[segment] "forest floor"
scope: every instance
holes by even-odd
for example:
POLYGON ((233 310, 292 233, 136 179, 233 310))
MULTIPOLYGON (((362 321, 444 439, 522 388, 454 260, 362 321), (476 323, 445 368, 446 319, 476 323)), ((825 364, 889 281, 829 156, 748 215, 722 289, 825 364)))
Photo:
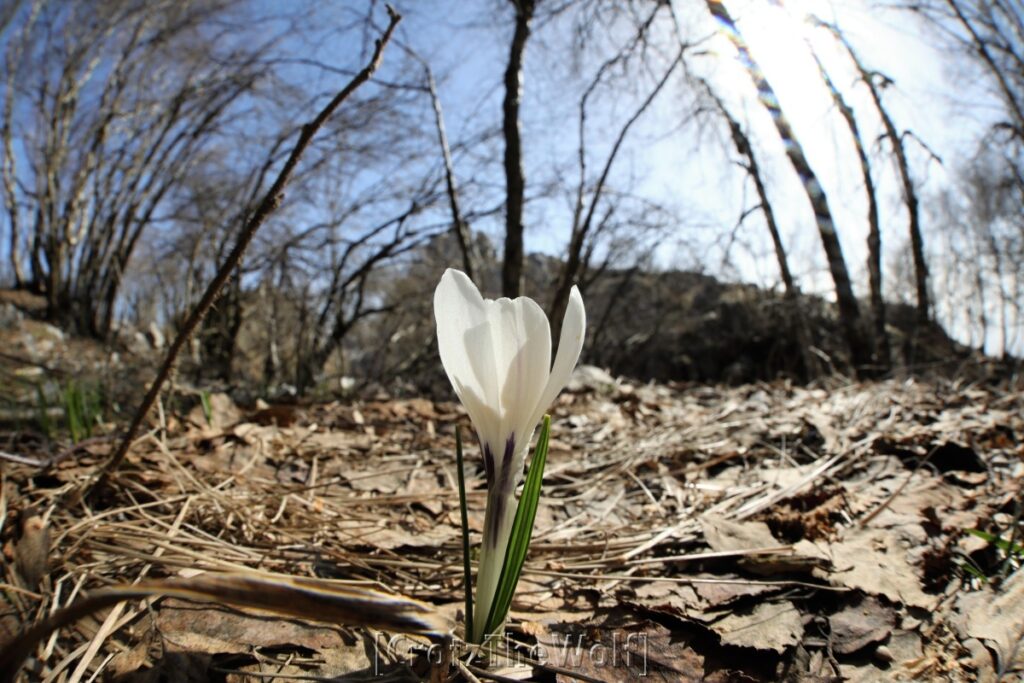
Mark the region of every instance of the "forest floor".
MULTIPOLYGON (((534 537, 501 652, 452 669, 464 680, 745 681, 1024 680, 1024 576, 1020 538, 1024 451, 1024 392, 1003 385, 911 379, 862 384, 836 379, 809 388, 777 383, 732 387, 639 385, 584 368, 553 408, 552 438, 534 537)), ((116 447, 114 423, 72 447, 61 447, 23 426, 1 432, 3 575, 0 644, 53 611, 113 584, 245 570, 327 579, 419 600, 446 629, 462 634, 461 540, 453 438, 454 425, 470 426, 459 404, 421 399, 340 401, 321 405, 239 407, 217 393, 188 412, 158 411, 108 486, 84 500, 76 495, 116 447)), ((177 597, 153 597, 122 602, 56 631, 34 648, 19 681, 182 681, 419 680, 439 672, 423 660, 427 640, 362 625, 327 623, 177 597)), ((478 542, 484 505, 482 467, 474 444, 467 448, 469 523, 478 542)), ((15 361, 27 352, 7 344, 5 372, 11 377, 34 373, 15 361)))

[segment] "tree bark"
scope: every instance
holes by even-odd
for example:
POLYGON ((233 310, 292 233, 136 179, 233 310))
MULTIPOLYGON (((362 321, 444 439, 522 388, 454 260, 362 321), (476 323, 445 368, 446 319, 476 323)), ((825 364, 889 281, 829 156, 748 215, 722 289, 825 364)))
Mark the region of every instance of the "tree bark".
POLYGON ((866 74, 866 81, 869 85, 873 100, 877 107, 895 154, 903 188, 903 192, 909 219, 908 227, 911 241, 917 300, 917 318, 919 324, 927 324, 930 319, 930 296, 928 290, 928 281, 929 273, 924 250, 924 244, 920 221, 919 203, 914 182, 910 172, 903 141, 886 109, 883 107, 878 89, 872 80, 872 74, 866 74))
POLYGON ((524 254, 523 237, 523 218, 525 183, 522 160, 519 113, 522 90, 523 60, 526 44, 530 34, 530 26, 537 0, 511 0, 515 8, 515 25, 504 81, 505 92, 503 104, 503 133, 505 141, 504 166, 506 181, 506 229, 502 281, 502 292, 504 297, 515 298, 521 294, 522 286, 524 254))

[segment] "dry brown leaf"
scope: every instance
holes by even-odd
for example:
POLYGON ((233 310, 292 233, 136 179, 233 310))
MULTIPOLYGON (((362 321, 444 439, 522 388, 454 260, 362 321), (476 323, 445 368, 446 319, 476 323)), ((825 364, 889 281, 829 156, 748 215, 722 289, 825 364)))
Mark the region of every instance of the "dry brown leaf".
POLYGON ((878 644, 889 637, 896 620, 893 609, 882 605, 879 601, 870 596, 861 600, 856 604, 848 606, 829 617, 833 649, 840 654, 850 654, 870 645, 878 644))
MULTIPOLYGON (((755 521, 737 522, 716 516, 704 515, 700 519, 705 538, 715 552, 736 552, 760 550, 786 547, 775 539, 765 522, 755 521)), ((772 576, 788 572, 800 572, 807 573, 822 565, 821 553, 807 543, 786 552, 763 554, 751 554, 740 558, 740 564, 754 573, 766 576, 772 576), (800 552, 800 548, 811 549, 811 553, 800 552)))
POLYGON ((283 619, 272 614, 246 613, 229 607, 171 599, 161 603, 156 611, 155 626, 165 639, 189 651, 210 653, 227 652, 249 652, 254 647, 299 647, 320 651, 345 647, 345 639, 337 628, 307 623, 293 619, 283 619))
MULTIPOLYGON (((549 633, 538 636, 537 660, 601 681, 612 683, 635 680, 687 683, 704 679, 704 657, 689 645, 687 638, 680 637, 662 625, 651 622, 640 622, 617 624, 606 622, 591 624, 557 624, 550 627, 549 633)), ((560 683, 576 683, 577 678, 557 673, 556 680, 560 683)))
POLYGON ((887 646, 893 655, 895 662, 899 663, 901 667, 911 666, 916 662, 920 661, 924 654, 923 643, 921 635, 913 631, 903 630, 892 631, 887 646))
POLYGON ((762 522, 736 522, 718 516, 704 515, 699 519, 706 540, 715 552, 740 551, 765 548, 782 547, 781 543, 775 539, 767 525, 762 522))
POLYGON ((404 468, 395 468, 389 471, 379 472, 380 467, 373 469, 351 469, 343 470, 342 474, 346 479, 348 483, 354 490, 364 492, 374 492, 388 494, 394 493, 405 487, 409 472, 404 468))
POLYGON ((695 616, 701 614, 704 604, 693 586, 671 582, 649 582, 638 586, 635 590, 635 599, 630 601, 652 611, 666 613, 674 616, 685 617, 695 616))
POLYGON ((800 642, 804 631, 801 616, 793 604, 787 601, 760 603, 748 611, 734 612, 709 625, 720 637, 723 644, 766 650, 771 650, 781 654, 787 648, 800 642))
POLYGON ((359 535, 359 540, 356 544, 349 541, 349 545, 366 545, 386 550, 390 550, 401 547, 420 548, 438 547, 447 542, 456 540, 461 538, 461 530, 448 524, 441 524, 433 523, 421 529, 408 529, 394 521, 384 521, 378 528, 367 530, 359 535))
POLYGON ((965 635, 983 640, 996 653, 996 669, 1007 671, 1016 667, 1024 667, 1024 571, 1019 570, 1002 585, 998 593, 988 586, 983 590, 959 595, 955 606, 961 616, 959 630, 965 635))
POLYGON ((833 584, 861 590, 867 594, 884 596, 890 600, 925 609, 932 609, 939 599, 923 591, 920 570, 909 561, 908 554, 910 548, 917 548, 924 533, 918 524, 896 529, 865 528, 856 530, 831 545, 830 550, 833 568, 830 573, 817 569, 815 573, 833 584), (913 541, 908 541, 907 534, 913 537, 913 541))
POLYGON ((352 454, 369 452, 374 443, 374 439, 360 432, 350 431, 322 431, 318 430, 307 437, 304 443, 306 448, 320 456, 331 455, 347 456, 352 454))
POLYGON ((529 614, 540 612, 551 612, 561 609, 565 604, 565 600, 554 593, 548 579, 537 580, 525 576, 520 578, 512 604, 513 608, 519 612, 529 614))
POLYGON ((700 575, 694 578, 710 578, 721 579, 736 578, 737 582, 723 583, 694 583, 693 588, 704 603, 707 608, 712 609, 723 607, 742 598, 773 593, 779 591, 779 587, 756 582, 744 582, 735 577, 715 575, 700 575))

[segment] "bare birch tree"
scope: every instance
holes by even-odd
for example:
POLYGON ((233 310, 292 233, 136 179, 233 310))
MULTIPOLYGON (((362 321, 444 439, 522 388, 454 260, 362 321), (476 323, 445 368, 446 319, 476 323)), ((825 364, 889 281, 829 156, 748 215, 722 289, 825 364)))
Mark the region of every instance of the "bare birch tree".
MULTIPOLYGON (((739 122, 731 113, 706 81, 700 81, 707 97, 714 103, 715 109, 727 123, 736 150, 745 160, 741 165, 753 183, 757 194, 759 203, 755 209, 760 209, 771 238, 777 262, 784 287, 784 295, 789 306, 798 343, 800 347, 804 378, 809 379, 819 374, 820 365, 811 348, 811 334, 801 306, 799 289, 791 273, 785 248, 772 204, 769 197, 763 174, 756 158, 751 140, 739 122)), ((750 213, 744 209, 744 216, 750 213)))
POLYGON ((870 364, 870 354, 864 337, 859 307, 855 296, 827 197, 796 136, 781 109, 773 89, 752 55, 739 29, 721 0, 705 0, 711 14, 719 23, 739 53, 741 60, 761 95, 760 100, 767 110, 785 147, 788 158, 802 182, 813 211, 835 288, 840 322, 855 371, 859 372, 870 364))
POLYGON ((889 338, 886 326, 886 314, 882 276, 882 241, 877 194, 868 155, 853 108, 835 84, 819 58, 809 44, 807 45, 821 77, 850 132, 857 154, 867 202, 868 234, 868 266, 870 299, 874 331, 873 337, 876 370, 883 373, 889 370, 892 362, 889 338))
POLYGON ((885 131, 885 137, 889 140, 901 180, 904 201, 908 211, 908 227, 912 250, 917 298, 917 319, 919 324, 927 324, 930 319, 930 297, 928 289, 928 269, 924 248, 924 242, 920 219, 920 206, 915 183, 911 173, 904 142, 905 135, 899 132, 891 116, 882 101, 881 90, 892 84, 892 80, 876 71, 868 70, 844 35, 834 26, 823 24, 843 46, 868 89, 885 131))

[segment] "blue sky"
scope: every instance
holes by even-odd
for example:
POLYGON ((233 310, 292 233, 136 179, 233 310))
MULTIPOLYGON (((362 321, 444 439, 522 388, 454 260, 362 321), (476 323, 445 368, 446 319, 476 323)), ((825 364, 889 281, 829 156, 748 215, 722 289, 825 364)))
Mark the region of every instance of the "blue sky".
MULTIPOLYGON (((803 20, 808 11, 839 25, 867 64, 891 76, 895 86, 885 89, 885 102, 900 129, 913 131, 928 147, 908 142, 914 174, 925 202, 925 230, 933 230, 926 199, 947 185, 952 171, 991 120, 995 110, 962 58, 935 46, 907 13, 878 7, 868 0, 730 0, 729 7, 776 92, 830 198, 848 262, 859 292, 865 291, 866 202, 852 143, 808 52, 813 47, 857 113, 865 137, 872 141, 874 169, 882 195, 883 241, 887 265, 897 264, 905 252, 906 220, 895 169, 877 140, 881 127, 868 96, 842 52, 825 31, 808 29, 803 20)), ((700 268, 725 277, 776 287, 780 279, 760 216, 750 215, 732 242, 722 239, 756 198, 737 167, 730 140, 719 122, 686 120, 692 100, 685 87, 667 88, 632 131, 611 175, 615 185, 670 208, 680 219, 678 227, 661 240, 656 259, 664 267, 700 268)), ((501 125, 502 78, 512 27, 512 8, 502 0, 462 3, 433 0, 395 0, 403 19, 396 37, 428 60, 437 77, 453 146, 501 125)), ((687 37, 700 41, 700 53, 687 62, 693 72, 707 78, 753 135, 796 274, 805 290, 830 296, 831 287, 812 214, 765 111, 758 105, 751 80, 738 64, 733 46, 719 34, 702 1, 674 0, 687 37)), ((597 68, 596 54, 566 56, 571 16, 536 25, 527 49, 522 119, 528 197, 536 197, 551 181, 572 181, 575 173, 576 109, 581 89, 597 68)), ((373 35, 347 30, 368 11, 365 2, 350 0, 336 5, 300 4, 315 14, 318 28, 311 42, 287 47, 300 57, 350 69, 362 63, 373 35)), ((638 81, 623 80, 597 94, 588 131, 590 168, 598 166, 616 131, 659 74, 650 74, 638 81)), ((455 163, 468 211, 498 207, 504 192, 499 135, 467 154, 456 150, 455 163)), ((531 201, 526 212, 528 250, 560 254, 567 240, 571 214, 569 198, 557 196, 531 201)), ((325 96, 336 88, 343 75, 296 64, 288 72, 325 96)), ((401 52, 392 47, 378 76, 383 81, 408 78, 401 52)), ((473 223, 500 244, 503 225, 500 213, 473 223)), ((665 16, 656 37, 666 64, 674 43, 665 16)), ((623 43, 629 32, 613 29, 593 38, 604 47, 623 43)), ((941 240, 925 233, 935 263, 941 262, 941 240)), ((911 294, 889 278, 889 298, 909 299, 911 294)), ((284 14, 279 4, 266 0, 264 12, 284 14)), ((385 15, 379 6, 374 14, 381 25, 385 15)), ((270 225, 262 239, 274 239, 270 225)), ((354 186, 380 180, 368 177, 354 186)))
MULTIPOLYGON (((906 144, 920 196, 934 283, 942 281, 943 241, 936 235, 930 199, 949 184, 958 163, 974 152, 977 140, 999 110, 964 58, 937 44, 907 12, 885 8, 866 0, 789 0, 732 0, 728 5, 774 89, 828 195, 858 293, 866 294, 867 203, 853 144, 809 53, 813 48, 854 110, 871 153, 875 179, 879 189, 888 298, 912 302, 913 291, 893 276, 907 256, 907 219, 896 168, 879 137, 883 129, 869 95, 843 51, 825 30, 809 28, 803 19, 809 12, 840 27, 867 66, 889 76, 894 84, 883 91, 884 102, 899 130, 913 132, 906 144)), ((710 272, 775 287, 780 280, 766 231, 758 214, 750 215, 731 246, 726 264, 722 237, 757 199, 735 165, 731 143, 721 126, 685 125, 667 135, 665 130, 679 126, 688 96, 680 89, 663 95, 632 132, 616 169, 619 182, 632 182, 633 190, 674 208, 682 218, 677 234, 663 241, 657 256, 662 266, 703 267, 710 272)), ((500 123, 501 78, 511 26, 511 10, 503 3, 439 3, 453 13, 437 12, 438 2, 398 3, 407 15, 403 35, 428 57, 443 79, 442 92, 453 140, 483 124, 500 123)), ((702 2, 675 1, 675 6, 691 38, 710 38, 689 66, 709 80, 753 134, 794 269, 804 290, 831 296, 831 284, 816 228, 803 189, 784 156, 782 146, 730 44, 717 30, 702 2)), ((596 65, 582 62, 575 77, 564 63, 564 27, 557 22, 537 27, 527 50, 523 121, 527 182, 542 183, 560 169, 573 169, 577 91, 596 65)), ((551 200, 528 210, 527 249, 558 254, 567 240, 569 214, 566 206, 551 200)), ((603 111, 607 122, 623 120, 634 100, 609 98, 603 111)), ((590 132, 597 145, 609 141, 614 125, 590 132)), ((499 220, 479 227, 500 238, 499 220)), ((500 174, 500 155, 492 171, 500 174)), ((1000 340, 989 340, 996 351, 1000 340)))

